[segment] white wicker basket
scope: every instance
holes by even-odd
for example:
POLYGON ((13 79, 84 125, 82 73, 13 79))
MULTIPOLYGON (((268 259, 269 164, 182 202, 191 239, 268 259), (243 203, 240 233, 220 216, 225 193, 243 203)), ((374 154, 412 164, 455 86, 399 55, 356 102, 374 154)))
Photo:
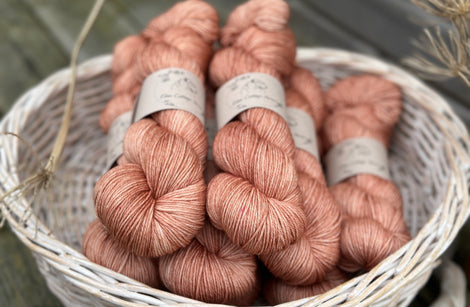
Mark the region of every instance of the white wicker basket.
MULTIPOLYGON (((323 304, 327 306, 343 304, 347 306, 367 305, 388 306, 406 306, 426 282, 432 271, 440 262, 439 257, 451 243, 468 216, 468 184, 470 177, 470 141, 466 129, 442 97, 411 75, 394 66, 369 57, 339 50, 299 48, 298 63, 315 73, 325 88, 337 80, 350 74, 366 72, 379 75, 399 85, 403 91, 405 101, 403 113, 394 133, 389 159, 393 179, 399 187, 404 199, 404 214, 413 240, 385 260, 368 273, 353 279, 322 295, 289 303, 285 306, 318 305, 323 304)), ((111 82, 109 72, 112 56, 101 56, 80 65, 78 72, 78 84, 70 132, 60 165, 47 193, 36 197, 15 193, 0 208, 16 235, 31 249, 50 288, 66 306, 125 306, 177 304, 194 306, 202 303, 149 287, 88 261, 81 253, 81 239, 87 225, 95 216, 92 196, 94 183, 103 171, 105 163, 105 137, 98 125, 99 113, 111 96, 111 82)), ((1 122, 0 131, 16 133, 30 143, 41 160, 45 161, 50 153, 60 123, 70 71, 64 70, 53 75, 21 97, 1 122)), ((0 193, 5 192, 17 186, 37 165, 31 150, 14 136, 0 136, 0 193)))

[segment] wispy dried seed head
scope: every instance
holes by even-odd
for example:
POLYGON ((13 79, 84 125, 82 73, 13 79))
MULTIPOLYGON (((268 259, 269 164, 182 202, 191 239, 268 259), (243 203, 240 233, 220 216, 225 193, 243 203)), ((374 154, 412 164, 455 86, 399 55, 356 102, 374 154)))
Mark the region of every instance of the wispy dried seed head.
POLYGON ((423 77, 429 79, 446 79, 454 77, 460 78, 466 85, 470 87, 470 43, 469 36, 470 0, 412 0, 417 6, 430 13, 449 20, 452 28, 446 32, 442 31, 440 26, 436 26, 434 31, 425 28, 423 37, 414 43, 421 52, 404 59, 404 64, 414 69, 423 77))

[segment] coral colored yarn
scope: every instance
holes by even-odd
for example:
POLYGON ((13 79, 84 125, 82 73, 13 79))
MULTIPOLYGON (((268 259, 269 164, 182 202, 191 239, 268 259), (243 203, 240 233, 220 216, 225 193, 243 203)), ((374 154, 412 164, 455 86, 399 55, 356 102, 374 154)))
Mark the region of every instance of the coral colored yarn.
POLYGON ((113 122, 118 116, 133 109, 138 92, 142 86, 137 81, 133 73, 133 66, 135 62, 136 55, 147 45, 147 41, 140 36, 135 35, 124 38, 115 45, 113 53, 113 58, 111 70, 111 74, 113 79, 113 91, 114 97, 109 101, 100 115, 99 121, 101 129, 107 134, 113 122))
MULTIPOLYGON (((306 217, 301 205, 302 199, 293 162, 295 146, 286 121, 279 115, 269 110, 258 108, 254 108, 243 112, 234 120, 219 130, 214 140, 213 151, 214 160, 223 172, 214 177, 208 185, 207 204, 207 212, 214 226, 224 231, 233 242, 251 254, 261 254, 281 250, 299 238, 305 231, 306 217)), ((232 78, 244 73, 255 72, 266 73, 280 80, 292 71, 295 58, 295 40, 293 34, 287 27, 289 8, 285 2, 278 0, 253 0, 235 9, 221 33, 221 42, 224 48, 216 53, 210 65, 209 74, 213 85, 217 88, 232 78)))
MULTIPOLYGON (((217 26, 218 18, 212 7, 201 1, 192 0, 177 4, 166 13, 152 20, 140 36, 136 35, 127 37, 119 42, 114 48, 113 61, 111 70, 113 78, 113 89, 114 97, 105 108, 100 117, 100 126, 107 133, 113 121, 122 113, 132 110, 143 81, 147 75, 151 73, 153 68, 169 65, 168 58, 163 59, 163 63, 153 64, 145 70, 144 74, 134 68, 136 56, 149 44, 161 42, 177 48, 181 52, 173 54, 176 59, 180 55, 198 54, 198 58, 192 57, 192 60, 197 62, 197 66, 206 68, 212 54, 207 48, 218 38, 219 30, 217 26), (198 49, 193 53, 192 49, 198 49)), ((158 50, 153 50, 149 56, 153 58, 158 50)), ((162 48, 161 43, 157 48, 162 48)), ((186 61, 187 65, 192 61, 186 61)), ((155 61, 160 60, 157 56, 155 61)))
POLYGON ((206 302, 213 303, 241 305, 249 305, 257 298, 260 287, 260 282, 257 272, 257 263, 256 256, 247 253, 231 242, 223 232, 215 228, 207 221, 202 230, 190 244, 170 255, 163 256, 159 259, 160 276, 165 286, 174 293, 206 302))
MULTIPOLYGON (((402 199, 399 191, 392 181, 386 180, 370 174, 359 174, 330 187, 331 192, 342 209, 344 219, 342 224, 341 239, 341 252, 340 267, 344 270, 350 272, 370 269, 406 243, 410 238, 402 213, 402 199)), ((398 120, 401 112, 402 102, 401 92, 397 86, 390 82, 377 76, 369 75, 350 76, 339 81, 326 92, 327 109, 329 114, 323 127, 324 143, 327 150, 344 140, 357 137, 367 137, 378 141, 388 148, 394 125, 398 120)))
POLYGON ((155 288, 160 287, 160 281, 158 271, 158 260, 149 258, 136 256, 120 248, 106 232, 105 228, 98 220, 94 220, 88 227, 83 238, 82 248, 85 255, 92 261, 103 266, 155 288))
MULTIPOLYGON (((113 55, 113 59, 111 67, 111 74, 114 81, 120 76, 127 70, 132 68, 136 54, 138 53, 147 45, 148 41, 140 35, 132 35, 127 37, 126 37, 120 41, 114 46, 113 55)), ((113 92, 116 96, 119 92, 113 92)))
MULTIPOLYGON (((160 257, 162 282, 171 291, 177 294, 211 303, 243 305, 249 305, 255 300, 261 287, 258 276, 256 256, 249 254, 233 243, 229 239, 223 232, 213 227, 207 219, 205 225, 201 231, 189 245, 180 249, 174 253, 160 257)), ((213 90, 209 89, 206 95, 206 119, 215 119, 213 90)), ((205 171, 206 182, 210 181, 218 172, 217 168, 214 162, 208 159, 205 171)))
MULTIPOLYGON (((158 272, 158 265, 157 261, 150 258, 137 256, 122 249, 117 244, 106 231, 104 227, 99 220, 94 220, 87 228, 82 241, 82 248, 84 255, 92 261, 103 266, 128 276, 149 285, 153 287, 159 287, 160 283, 158 272)), ((121 80, 126 80, 120 77, 126 72, 132 71, 132 67, 136 54, 145 47, 146 42, 142 37, 133 35, 125 38, 116 44, 113 54, 111 73, 113 80, 114 89, 120 89, 120 91, 114 91, 114 96, 108 103, 100 116, 100 125, 106 134, 107 133, 113 121, 120 115, 128 111, 132 110, 135 97, 127 93, 121 86, 117 86, 121 80)), ((118 160, 118 164, 127 163, 122 157, 118 160)))
MULTIPOLYGON (((341 225, 341 211, 327 187, 320 162, 311 154, 301 149, 296 149, 294 158, 299 180, 299 186, 302 192, 304 209, 306 213, 308 222, 305 234, 297 241, 283 250, 265 255, 260 255, 260 258, 272 274, 286 283, 293 285, 309 285, 321 281, 327 273, 337 264, 339 257, 339 245, 341 225)), ((318 132, 327 114, 321 88, 317 80, 308 70, 297 67, 287 81, 286 98, 287 106, 298 108, 310 115, 314 120, 318 132)))
MULTIPOLYGON (((164 110, 156 113, 131 125, 125 136, 123 144, 125 162, 105 173, 98 181, 95 187, 95 205, 98 217, 119 246, 139 256, 157 257, 174 251, 188 244, 203 226, 205 214, 205 196, 206 188, 203 177, 203 172, 207 151, 207 140, 203 125, 194 115, 182 110, 164 110)), ((218 30, 218 17, 215 10, 204 1, 190 0, 175 5, 169 11, 153 20, 142 35, 150 42, 136 54, 132 67, 123 72, 121 77, 128 73, 135 84, 139 84, 150 74, 161 69, 173 67, 189 70, 203 82, 207 64, 212 53, 211 45, 216 38, 218 30), (196 31, 192 27, 199 24, 204 25, 204 29, 196 31)), ((133 97, 132 91, 128 96, 133 97)))
POLYGON ((348 277, 340 270, 335 268, 328 272, 323 280, 317 283, 305 286, 296 286, 290 285, 279 279, 271 279, 265 286, 263 292, 265 297, 269 304, 275 305, 297 300, 302 298, 315 296, 326 292, 338 286, 346 281, 348 277))

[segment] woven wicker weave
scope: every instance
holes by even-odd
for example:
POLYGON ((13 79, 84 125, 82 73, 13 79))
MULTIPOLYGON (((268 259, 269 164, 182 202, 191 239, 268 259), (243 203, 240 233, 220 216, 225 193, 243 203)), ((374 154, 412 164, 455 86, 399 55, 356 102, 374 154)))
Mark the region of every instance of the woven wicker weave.
MULTIPOLYGON (((393 180, 399 187, 404 199, 404 214, 413 240, 385 260, 368 273, 351 280, 322 295, 289 303, 285 306, 339 305, 352 306, 374 304, 381 306, 407 305, 426 282, 433 270, 440 262, 439 257, 451 243, 469 214, 468 195, 468 184, 470 177, 469 137, 464 126, 444 100, 437 94, 411 75, 396 67, 372 58, 348 52, 330 49, 300 49, 298 53, 298 63, 315 73, 325 88, 340 78, 351 74, 364 72, 377 74, 399 85, 404 93, 404 110, 393 137, 389 160, 393 180)), ((87 225, 95 216, 92 197, 94 183, 103 171, 105 163, 105 137, 98 125, 99 113, 111 96, 111 82, 109 72, 111 56, 103 56, 91 60, 79 66, 78 84, 70 132, 60 165, 47 193, 13 193, 0 208, 16 235, 31 249, 50 288, 66 306, 124 306, 173 304, 190 305, 206 305, 193 300, 150 288, 133 280, 88 261, 80 252, 81 239, 87 225)), ((31 145, 41 161, 45 161, 50 153, 60 122, 70 73, 65 70, 57 73, 23 95, 1 122, 0 131, 17 133, 31 145)), ((4 134, 0 139, 0 193, 9 191, 27 177, 38 165, 32 150, 16 137, 4 134)))

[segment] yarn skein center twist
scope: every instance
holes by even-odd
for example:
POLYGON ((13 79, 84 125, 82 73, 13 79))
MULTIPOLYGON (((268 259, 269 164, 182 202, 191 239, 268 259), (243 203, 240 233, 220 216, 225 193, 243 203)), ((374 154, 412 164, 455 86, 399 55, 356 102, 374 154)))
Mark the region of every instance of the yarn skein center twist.
MULTIPOLYGON (((205 197, 206 187, 203 176, 204 165, 207 153, 207 140, 203 124, 194 115, 182 110, 165 110, 153 114, 132 124, 126 133, 123 144, 123 159, 128 163, 122 163, 105 173, 98 181, 95 187, 95 207, 99 218, 115 241, 123 248, 139 256, 155 257, 170 253, 188 244, 203 226, 205 214, 205 197)), ((138 85, 150 74, 164 68, 181 68, 190 71, 204 83, 204 75, 212 51, 211 46, 218 34, 218 17, 215 10, 209 4, 196 0, 190 0, 177 4, 167 12, 152 21, 142 35, 150 42, 136 54, 135 63, 129 73, 138 85)))
MULTIPOLYGON (((207 212, 214 226, 224 231, 233 242, 252 254, 261 254, 281 250, 299 238, 305 231, 306 217, 301 205, 302 199, 293 160, 295 146, 286 121, 279 115, 269 110, 261 108, 253 108, 240 113, 237 118, 220 129, 215 138, 213 146, 214 161, 223 172, 214 177, 208 185, 207 212)), ((246 5, 237 8, 230 16, 226 26, 222 29, 221 41, 224 48, 216 53, 210 65, 209 74, 213 85, 217 88, 229 80, 241 74, 255 72, 268 74, 280 80, 292 71, 295 58, 295 40, 293 34, 287 27, 289 8, 285 2, 277 0, 249 1, 246 5)))
MULTIPOLYGON (((341 255, 340 266, 344 271, 355 272, 362 270, 369 270, 411 239, 403 217, 401 196, 399 191, 392 181, 368 174, 358 174, 330 187, 331 191, 341 208, 344 216, 341 235, 341 255)), ((351 138, 360 137, 371 138, 381 143, 388 149, 394 125, 398 120, 401 112, 402 102, 401 92, 397 86, 387 80, 371 75, 358 75, 349 77, 339 81, 327 91, 327 106, 329 113, 323 128, 323 138, 326 149, 330 149, 334 145, 351 138)))
MULTIPOLYGON (((272 274, 286 283, 292 285, 309 285, 321 281, 327 273, 336 265, 339 258, 339 245, 341 225, 341 211, 327 187, 320 162, 311 154, 304 150, 297 148, 294 156, 295 166, 298 174, 299 184, 303 198, 303 208, 306 213, 308 222, 305 234, 298 240, 286 248, 280 251, 259 256, 260 258, 272 274)), ((286 98, 287 106, 299 109, 310 115, 314 120, 315 128, 319 131, 326 116, 326 108, 321 87, 311 72, 297 66, 287 80, 286 98)))

